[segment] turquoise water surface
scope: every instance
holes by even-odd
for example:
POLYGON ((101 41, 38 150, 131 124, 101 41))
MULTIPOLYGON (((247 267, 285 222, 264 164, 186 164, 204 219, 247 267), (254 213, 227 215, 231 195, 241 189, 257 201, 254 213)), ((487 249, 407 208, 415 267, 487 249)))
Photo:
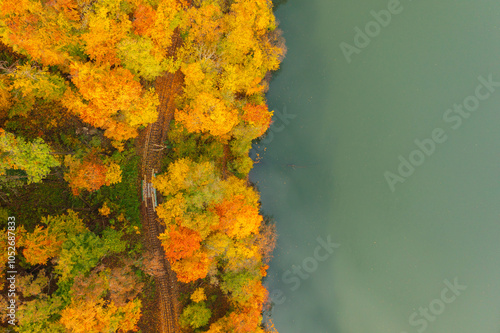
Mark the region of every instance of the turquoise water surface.
POLYGON ((371 1, 289 0, 275 10, 287 42, 288 53, 280 71, 273 78, 268 96, 270 106, 275 112, 274 124, 268 137, 254 148, 262 157, 250 175, 261 192, 263 212, 275 219, 279 235, 267 282, 275 304, 272 311, 273 322, 280 333, 390 333, 413 332, 500 333, 500 2, 455 0, 371 1))

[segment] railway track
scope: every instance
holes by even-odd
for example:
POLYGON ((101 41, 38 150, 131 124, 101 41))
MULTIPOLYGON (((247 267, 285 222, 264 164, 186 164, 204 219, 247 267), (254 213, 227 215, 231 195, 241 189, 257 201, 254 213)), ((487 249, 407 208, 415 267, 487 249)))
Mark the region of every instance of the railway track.
MULTIPOLYGON (((157 332, 164 333, 181 333, 178 319, 180 315, 179 287, 176 275, 166 258, 164 250, 158 237, 165 229, 160 222, 155 210, 156 197, 144 196, 141 206, 143 225, 147 232, 146 241, 146 248, 150 253, 158 255, 162 266, 161 273, 155 275, 155 284, 157 292, 158 317, 157 332)), ((167 138, 170 124, 174 117, 175 107, 175 97, 182 92, 184 80, 183 73, 179 70, 175 73, 166 73, 155 80, 155 89, 159 97, 158 118, 156 122, 149 125, 142 135, 142 150, 141 177, 144 181, 144 184, 151 183, 155 172, 161 170, 161 160, 166 151, 163 145, 167 138)), ((167 52, 169 56, 175 56, 177 49, 182 45, 182 39, 179 32, 175 31, 172 40, 172 44, 167 52)), ((186 5, 191 6, 191 0, 186 0, 186 5)))
MULTIPOLYGON (((164 250, 158 237, 164 230, 164 226, 160 222, 155 210, 155 197, 150 195, 144 195, 141 207, 143 224, 147 234, 146 239, 146 247, 149 252, 155 254, 161 254, 159 258, 163 268, 161 273, 155 276, 155 281, 157 292, 158 315, 159 319, 157 331, 163 333, 176 333, 181 332, 178 322, 180 312, 178 283, 175 272, 171 269, 170 264, 166 259, 164 250)), ((176 95, 182 91, 183 75, 178 70, 175 74, 167 73, 155 80, 155 87, 160 99, 160 104, 158 108, 158 118, 156 122, 148 126, 141 139, 142 148, 141 178, 149 189, 155 172, 161 169, 161 160, 165 151, 163 144, 167 138, 170 123, 174 116, 175 106, 174 100, 176 95)), ((172 48, 175 49, 181 41, 179 36, 174 42, 172 48)), ((145 193, 151 193, 151 191, 146 191, 145 193)))

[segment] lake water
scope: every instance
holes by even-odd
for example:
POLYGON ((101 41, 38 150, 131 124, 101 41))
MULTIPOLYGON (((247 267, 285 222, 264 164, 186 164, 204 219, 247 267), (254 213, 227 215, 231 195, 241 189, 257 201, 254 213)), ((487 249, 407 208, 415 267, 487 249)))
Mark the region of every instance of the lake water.
POLYGON ((500 114, 500 44, 500 1, 444 0, 366 1, 290 0, 276 8, 276 14, 287 41, 288 53, 280 71, 273 78, 268 96, 270 106, 276 113, 270 136, 254 149, 262 158, 250 175, 261 191, 263 212, 276 220, 279 238, 266 282, 275 303, 272 312, 273 322, 280 333, 399 333, 403 332, 456 333, 500 333, 500 114), (363 37, 356 28, 369 32, 363 37))

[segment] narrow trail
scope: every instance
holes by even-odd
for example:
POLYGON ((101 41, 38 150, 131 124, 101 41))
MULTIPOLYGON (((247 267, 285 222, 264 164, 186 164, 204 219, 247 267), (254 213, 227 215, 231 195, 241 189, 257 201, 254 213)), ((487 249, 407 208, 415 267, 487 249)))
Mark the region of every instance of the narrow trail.
MULTIPOLYGON (((145 195, 141 205, 141 213, 144 228, 147 234, 146 239, 146 247, 148 252, 158 255, 163 268, 160 273, 155 275, 155 281, 157 298, 156 303, 158 307, 158 319, 156 331, 163 333, 176 333, 181 332, 178 321, 180 313, 180 306, 178 301, 179 289, 176 274, 172 270, 169 263, 166 259, 164 250, 158 237, 164 230, 164 226, 159 223, 159 219, 154 208, 153 197, 145 195)), ((145 184, 151 183, 153 174, 160 171, 162 157, 165 152, 163 144, 167 138, 170 121, 174 118, 175 104, 175 97, 182 91, 183 75, 180 70, 175 73, 167 73, 155 80, 155 88, 160 100, 160 104, 158 108, 158 118, 156 122, 148 126, 139 139, 142 154, 141 177, 145 184)), ((179 36, 174 42, 172 47, 173 51, 180 45, 181 41, 179 36)))

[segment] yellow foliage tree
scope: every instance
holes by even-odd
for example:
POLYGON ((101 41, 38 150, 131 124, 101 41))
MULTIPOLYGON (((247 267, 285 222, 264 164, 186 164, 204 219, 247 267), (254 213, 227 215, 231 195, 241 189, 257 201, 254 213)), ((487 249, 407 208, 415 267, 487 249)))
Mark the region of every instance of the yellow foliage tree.
POLYGON ((97 67, 90 63, 73 63, 71 67, 73 77, 72 81, 78 87, 78 92, 68 90, 63 99, 63 104, 91 125, 97 127, 105 128, 107 136, 119 141, 137 136, 136 127, 154 122, 157 117, 157 107, 159 103, 158 97, 152 89, 144 91, 140 84, 128 70, 119 67, 112 69, 105 67, 97 67))
POLYGON ((190 297, 192 301, 197 303, 203 301, 207 299, 204 289, 204 288, 199 287, 201 288, 198 288, 192 293, 190 297))
POLYGON ((98 209, 99 213, 103 216, 108 216, 111 212, 111 210, 107 204, 107 202, 105 202, 102 206, 102 207, 98 209))
POLYGON ((82 35, 82 38, 85 43, 85 48, 88 55, 99 65, 105 65, 110 66, 120 64, 120 60, 117 56, 117 46, 118 42, 125 38, 132 27, 132 25, 126 14, 121 10, 119 1, 114 1, 107 0, 95 2, 94 10, 90 12, 88 20, 88 32, 82 35))
POLYGON ((79 333, 119 332, 123 333, 138 330, 136 325, 141 315, 140 309, 141 305, 140 300, 136 300, 126 303, 124 306, 118 307, 112 302, 108 303, 101 299, 97 300, 89 300, 75 299, 70 305, 61 311, 60 323, 64 325, 70 332, 79 333))
POLYGON ((199 94, 191 106, 180 110, 177 110, 175 116, 176 121, 181 123, 191 132, 209 132, 210 134, 224 138, 229 138, 228 134, 238 122, 238 111, 228 103, 223 100, 209 93, 204 92, 199 94))
POLYGON ((179 159, 169 165, 167 173, 160 175, 152 181, 157 190, 166 197, 164 202, 160 204, 157 208, 158 215, 167 226, 177 224, 181 226, 189 228, 197 232, 204 238, 211 232, 211 227, 218 223, 218 219, 215 212, 207 208, 211 207, 221 199, 221 181, 213 163, 207 162, 196 163, 188 159, 179 159))
POLYGON ((108 167, 105 177, 106 183, 111 185, 113 184, 120 183, 122 180, 122 171, 120 167, 121 166, 116 163, 111 163, 108 167))

